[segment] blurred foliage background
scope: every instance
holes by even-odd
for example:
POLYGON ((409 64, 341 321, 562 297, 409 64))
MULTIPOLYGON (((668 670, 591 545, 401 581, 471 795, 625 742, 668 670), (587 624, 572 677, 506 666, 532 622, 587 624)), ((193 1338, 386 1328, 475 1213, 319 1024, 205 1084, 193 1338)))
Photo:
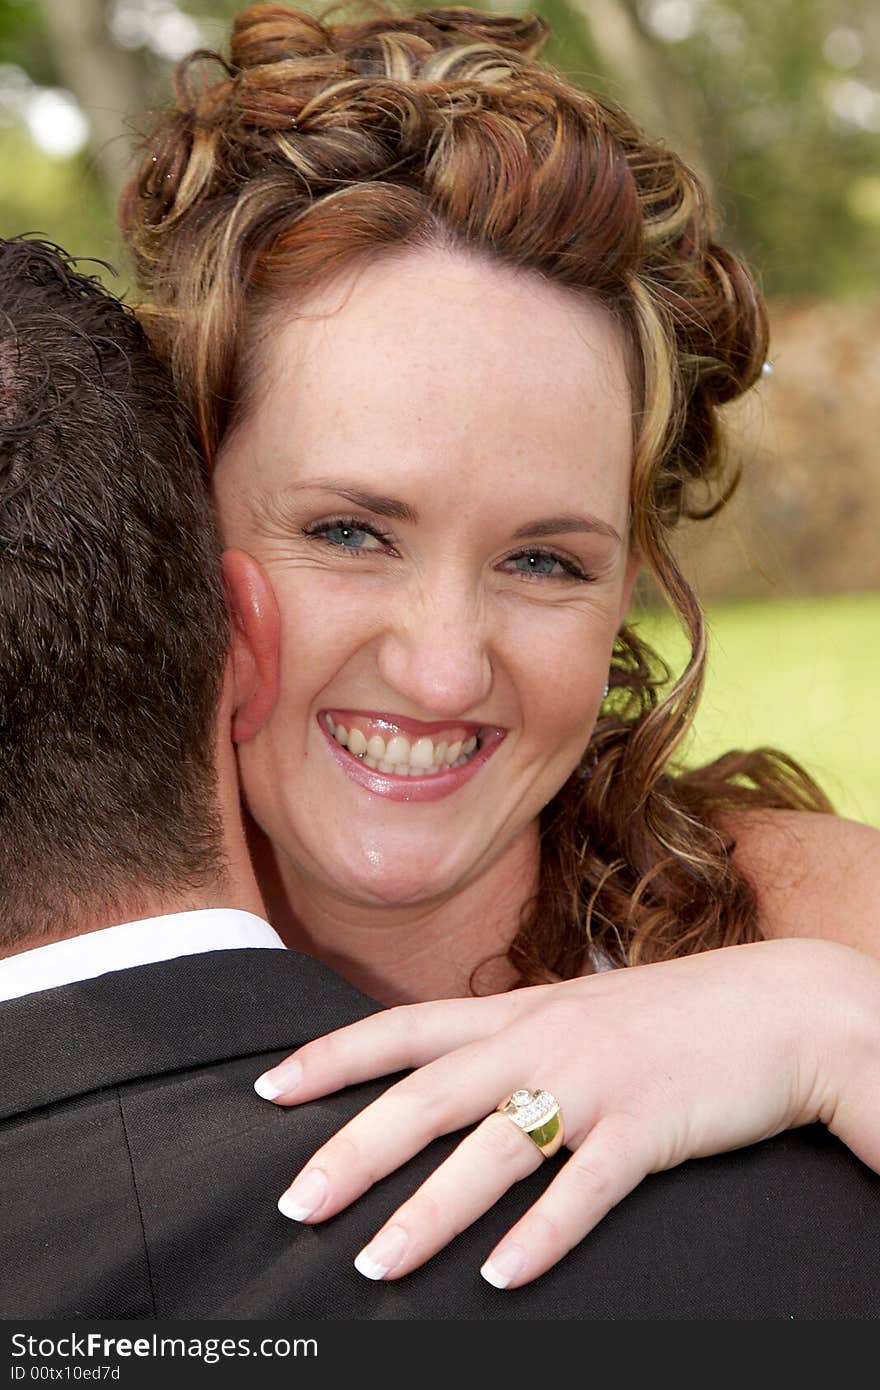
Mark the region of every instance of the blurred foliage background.
MULTIPOLYGON (((723 237, 745 254, 762 279, 770 303, 773 344, 766 377, 749 401, 731 411, 732 450, 745 475, 736 500, 717 520, 683 532, 681 558, 708 607, 713 641, 709 683, 688 757, 704 758, 734 746, 774 743, 797 755, 819 776, 843 812, 880 825, 880 741, 873 727, 880 677, 880 152, 880 0, 543 0, 534 6, 508 0, 498 10, 539 9, 554 30, 547 56, 584 84, 607 92, 696 165, 712 189, 723 237)), ((166 101, 173 61, 197 46, 222 47, 230 18, 242 5, 231 0, 0 0, 0 235, 40 232, 77 254, 102 257, 121 269, 115 288, 127 291, 129 278, 112 211, 152 105, 166 101)), ((636 615, 674 664, 684 653, 674 625, 655 609, 646 588, 636 615)))

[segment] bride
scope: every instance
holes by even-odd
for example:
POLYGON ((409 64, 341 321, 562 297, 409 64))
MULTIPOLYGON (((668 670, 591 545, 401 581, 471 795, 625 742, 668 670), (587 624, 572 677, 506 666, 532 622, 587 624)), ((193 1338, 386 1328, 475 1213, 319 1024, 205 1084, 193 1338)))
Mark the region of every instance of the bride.
POLYGON ((878 937, 874 918, 880 834, 833 816, 821 791, 783 754, 740 751, 688 773, 673 764, 700 693, 707 644, 699 605, 674 562, 669 539, 678 520, 724 501, 720 409, 756 382, 767 348, 766 312, 748 268, 715 240, 700 183, 672 151, 648 143, 627 116, 540 63, 544 21, 459 8, 333 24, 281 5, 259 5, 234 20, 229 60, 183 62, 174 105, 160 116, 121 211, 144 291, 143 319, 197 417, 228 547, 225 565, 243 704, 233 726, 255 862, 271 920, 288 945, 320 957, 390 1009, 306 1047, 257 1082, 261 1095, 287 1105, 370 1076, 414 1068, 317 1153, 282 1198, 281 1211, 298 1221, 323 1221, 438 1134, 481 1122, 357 1257, 368 1278, 398 1277, 419 1265, 564 1141, 571 1155, 483 1269, 496 1286, 520 1285, 547 1269, 647 1173, 820 1118, 877 1169, 878 937), (656 659, 625 621, 639 567, 650 570, 691 637, 691 661, 668 692, 656 659))

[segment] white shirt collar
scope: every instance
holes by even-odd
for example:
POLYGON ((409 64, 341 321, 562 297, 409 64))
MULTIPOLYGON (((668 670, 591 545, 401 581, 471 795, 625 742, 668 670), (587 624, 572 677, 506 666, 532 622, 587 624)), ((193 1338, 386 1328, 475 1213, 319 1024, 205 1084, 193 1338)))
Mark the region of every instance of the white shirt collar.
POLYGON ((149 918, 118 925, 72 937, 0 959, 0 1002, 113 972, 180 957, 214 951, 246 948, 285 949, 280 937, 268 923, 252 913, 230 909, 203 909, 149 918))

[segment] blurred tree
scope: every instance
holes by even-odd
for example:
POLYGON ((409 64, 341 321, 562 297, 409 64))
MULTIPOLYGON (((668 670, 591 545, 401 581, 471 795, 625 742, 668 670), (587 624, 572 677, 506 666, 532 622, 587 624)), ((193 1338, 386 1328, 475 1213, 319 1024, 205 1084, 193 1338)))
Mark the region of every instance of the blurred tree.
POLYGON ((876 0, 791 0, 773 4, 763 0, 626 0, 644 32, 663 48, 682 85, 690 87, 704 112, 703 139, 727 225, 753 263, 762 268, 767 289, 777 295, 877 292, 880 282, 880 17, 876 0))
POLYGON ((711 184, 711 163, 704 143, 703 132, 706 116, 690 83, 683 83, 660 44, 644 33, 628 0, 568 0, 571 13, 585 26, 610 91, 648 131, 662 133, 672 147, 697 168, 707 183, 711 184))
POLYGON ((54 77, 54 70, 51 58, 45 46, 42 22, 38 9, 30 0, 0 0, 0 62, 7 64, 17 63, 37 82, 48 82, 54 77))
POLYGON ((108 195, 114 202, 130 169, 131 153, 123 128, 125 113, 145 111, 151 98, 142 51, 121 46, 113 37, 108 27, 107 7, 103 0, 36 0, 42 16, 47 49, 60 82, 74 94, 90 122, 92 147, 108 195))
MULTIPOLYGON (((86 134, 84 118, 79 115, 79 130, 70 129, 76 123, 77 105, 57 106, 52 120, 59 138, 46 149, 46 112, 39 102, 64 85, 53 48, 48 39, 43 11, 31 0, 0 0, 0 234, 29 232, 54 238, 75 252, 113 259, 118 249, 112 226, 111 199, 103 169, 83 147, 86 134)), ((112 132, 118 139, 119 125, 112 132)))

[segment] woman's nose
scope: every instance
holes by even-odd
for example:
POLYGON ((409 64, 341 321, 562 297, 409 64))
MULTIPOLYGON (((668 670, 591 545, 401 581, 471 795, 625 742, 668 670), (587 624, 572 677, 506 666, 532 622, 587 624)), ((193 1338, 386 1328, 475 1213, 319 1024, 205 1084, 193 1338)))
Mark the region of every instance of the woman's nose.
POLYGON ((383 681, 425 715, 437 718, 465 717, 485 700, 491 691, 493 676, 490 654, 478 603, 468 596, 436 587, 433 592, 418 597, 412 596, 397 605, 379 641, 378 666, 383 681))

